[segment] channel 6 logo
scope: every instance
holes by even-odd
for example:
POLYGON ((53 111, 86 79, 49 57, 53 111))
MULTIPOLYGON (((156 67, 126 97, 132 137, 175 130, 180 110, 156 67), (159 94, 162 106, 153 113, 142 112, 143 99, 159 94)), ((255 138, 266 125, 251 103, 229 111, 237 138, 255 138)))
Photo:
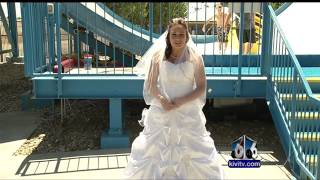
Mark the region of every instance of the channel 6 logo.
POLYGON ((231 145, 232 149, 231 155, 233 158, 240 159, 255 159, 258 157, 257 142, 245 135, 244 135, 233 141, 231 145))

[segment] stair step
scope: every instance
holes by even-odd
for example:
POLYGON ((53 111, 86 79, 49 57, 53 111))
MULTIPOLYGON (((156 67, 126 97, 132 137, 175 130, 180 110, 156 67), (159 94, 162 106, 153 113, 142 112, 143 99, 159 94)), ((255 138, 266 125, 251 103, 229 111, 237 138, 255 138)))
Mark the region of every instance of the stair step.
POLYGON ((295 120, 290 120, 292 127, 293 128, 295 129, 296 128, 298 129, 304 127, 308 127, 308 131, 319 131, 320 129, 320 121, 315 120, 311 119, 293 119, 295 120))
POLYGON ((313 149, 317 149, 320 145, 320 141, 299 141, 297 138, 296 140, 299 145, 300 145, 303 152, 309 152, 308 154, 312 155, 315 154, 316 156, 317 152, 316 151, 310 152, 310 149, 315 150, 313 149))
MULTIPOLYGON (((279 91, 285 93, 290 92, 285 90, 290 90, 294 87, 292 87, 292 82, 288 83, 289 82, 274 82, 275 85, 278 90, 279 91)), ((309 81, 309 85, 311 89, 314 94, 316 93, 320 93, 320 83, 310 83, 309 81)), ((304 88, 300 83, 300 85, 296 87, 297 91, 297 92, 302 93, 304 92, 304 88)))
MULTIPOLYGON (((294 102, 296 103, 295 106, 298 107, 313 107, 314 103, 313 103, 309 101, 300 101, 302 100, 294 102)), ((292 101, 288 100, 282 100, 282 104, 285 109, 285 111, 286 111, 290 112, 292 109, 292 105, 293 107, 292 101)))
POLYGON ((308 164, 312 165, 310 166, 315 166, 317 162, 317 155, 305 155, 304 158, 308 164))
MULTIPOLYGON (((308 152, 308 150, 312 149, 316 149, 318 148, 320 144, 319 144, 320 142, 318 141, 299 141, 297 138, 296 140, 299 145, 300 143, 301 148, 303 152, 308 152)), ((310 154, 317 154, 317 152, 315 151, 311 153, 307 153, 310 154)))
POLYGON ((302 120, 306 119, 315 120, 320 120, 319 112, 296 112, 294 113, 296 114, 294 118, 292 114, 291 116, 291 112, 286 112, 286 117, 289 119, 298 119, 302 120))
POLYGON ((310 83, 320 83, 320 77, 307 77, 306 80, 310 83))
MULTIPOLYGON (((293 78, 289 77, 272 77, 272 81, 287 83, 291 83, 293 80, 293 78)), ((320 77, 306 77, 305 80, 306 78, 307 82, 312 83, 320 83, 320 77)))
MULTIPOLYGON (((301 67, 302 70, 306 78, 307 77, 320 77, 320 67, 316 66, 311 66, 313 67, 301 67)), ((272 70, 273 75, 276 76, 276 75, 280 76, 289 75, 293 74, 293 67, 273 67, 272 70)))
POLYGON ((294 137, 295 137, 301 141, 312 141, 319 142, 320 140, 320 132, 296 132, 294 133, 294 137))
MULTIPOLYGON (((283 100, 292 100, 292 94, 286 93, 282 93, 281 95, 280 93, 280 98, 283 100)), ((306 100, 308 99, 307 96, 308 98, 307 94, 297 94, 296 99, 301 101, 302 100, 306 100)), ((316 93, 318 94, 314 94, 314 96, 320 100, 320 94, 316 93)))

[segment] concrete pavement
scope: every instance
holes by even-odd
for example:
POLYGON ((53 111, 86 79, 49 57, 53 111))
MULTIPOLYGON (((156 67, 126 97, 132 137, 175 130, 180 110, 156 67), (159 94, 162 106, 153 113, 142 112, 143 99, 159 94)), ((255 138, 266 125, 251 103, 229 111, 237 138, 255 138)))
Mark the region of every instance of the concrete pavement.
MULTIPOLYGON (((1 151, 0 158, 0 179, 123 179, 122 173, 127 164, 127 158, 131 149, 96 150, 81 151, 57 153, 35 154, 27 156, 13 156, 14 153, 32 133, 40 119, 39 113, 19 112, 12 113, 0 113, 0 147, 1 151)), ((283 165, 284 161, 274 156, 273 151, 265 151, 259 148, 259 158, 262 163, 261 168, 228 168, 228 160, 232 159, 230 155, 230 151, 223 151, 218 147, 216 148, 220 150, 219 159, 225 171, 226 179, 295 179, 283 165)))

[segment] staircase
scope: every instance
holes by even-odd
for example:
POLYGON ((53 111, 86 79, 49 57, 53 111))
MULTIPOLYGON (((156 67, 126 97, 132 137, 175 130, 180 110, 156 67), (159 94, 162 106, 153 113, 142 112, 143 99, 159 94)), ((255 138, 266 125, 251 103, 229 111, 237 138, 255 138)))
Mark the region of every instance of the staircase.
MULTIPOLYGON (((279 101, 280 106, 286 120, 290 128, 291 135, 295 141, 294 143, 296 144, 301 158, 305 163, 305 165, 312 173, 316 173, 316 167, 318 159, 317 153, 318 153, 317 146, 319 146, 320 138, 320 115, 319 106, 315 106, 314 103, 308 95, 304 92, 302 84, 296 88, 297 92, 295 94, 290 91, 290 87, 294 86, 293 79, 278 79, 274 78, 273 80, 277 93, 276 95, 279 101)), ((309 78, 306 78, 307 82, 310 86, 313 92, 312 94, 316 99, 320 100, 320 91, 316 91, 320 86, 320 77, 313 77, 309 78)))
MULTIPOLYGON (((278 23, 274 12, 270 5, 269 8, 272 27, 271 31, 273 41, 269 49, 270 68, 268 72, 267 98, 269 102, 269 107, 273 117, 274 122, 281 139, 282 144, 287 155, 290 166, 298 179, 320 179, 319 167, 320 149, 320 76, 313 76, 309 77, 308 73, 307 68, 301 67, 296 57, 286 39, 278 23)), ((313 68, 317 71, 320 71, 320 68, 313 68)))

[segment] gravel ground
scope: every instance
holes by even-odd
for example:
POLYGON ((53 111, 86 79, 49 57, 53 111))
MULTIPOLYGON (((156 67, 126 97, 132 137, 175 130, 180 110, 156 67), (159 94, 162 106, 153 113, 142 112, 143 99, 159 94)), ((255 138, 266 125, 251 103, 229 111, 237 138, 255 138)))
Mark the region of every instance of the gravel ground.
MULTIPOLYGON (((25 155, 41 153, 71 151, 98 149, 100 148, 100 136, 105 129, 108 128, 108 100, 66 100, 66 112, 63 120, 61 120, 60 109, 60 100, 56 100, 55 105, 39 110, 42 114, 42 118, 37 128, 23 145, 16 151, 15 155, 25 155)), ((233 140, 244 134, 257 141, 258 150, 270 150, 274 151, 274 156, 282 160, 284 156, 280 142, 269 111, 263 100, 255 100, 253 104, 224 108, 203 108, 207 118, 207 122, 206 126, 214 140, 218 150, 230 150, 230 145, 233 140)), ((19 96, 28 90, 32 89, 32 83, 23 74, 23 65, 19 64, 0 64, 0 70, 1 74, 0 81, 0 93, 1 101, 0 112, 11 112, 20 110, 20 105, 19 96)), ((129 134, 130 142, 132 142, 142 129, 139 125, 137 121, 141 116, 142 109, 146 106, 142 100, 123 100, 123 109, 124 125, 129 134)))
POLYGON ((24 68, 23 64, 9 64, 5 63, 0 65, 0 113, 3 112, 8 112, 19 111, 20 109, 20 95, 28 90, 32 88, 32 82, 26 78, 24 76, 24 68))

